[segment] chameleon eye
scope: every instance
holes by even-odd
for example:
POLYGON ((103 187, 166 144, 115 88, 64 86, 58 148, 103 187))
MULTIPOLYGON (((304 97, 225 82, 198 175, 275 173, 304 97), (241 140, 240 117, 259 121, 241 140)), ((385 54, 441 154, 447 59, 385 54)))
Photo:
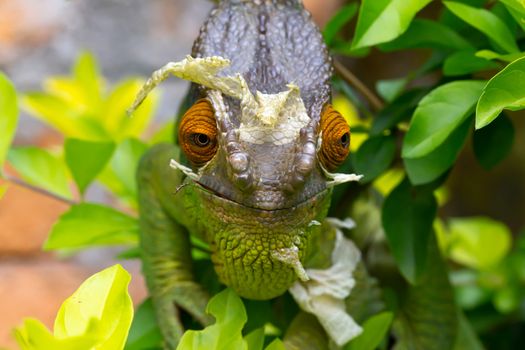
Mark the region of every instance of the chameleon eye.
POLYGON ((217 149, 217 128, 214 110, 209 101, 205 99, 200 99, 193 106, 189 108, 183 116, 179 127, 178 136, 179 142, 183 151, 190 162, 194 165, 199 167, 211 160, 216 153, 217 149))
POLYGON ((346 158, 349 152, 350 140, 350 128, 343 116, 332 107, 329 103, 322 111, 320 122, 320 129, 322 132, 322 142, 321 147, 318 153, 318 156, 322 164, 327 170, 332 171, 336 169, 346 158))

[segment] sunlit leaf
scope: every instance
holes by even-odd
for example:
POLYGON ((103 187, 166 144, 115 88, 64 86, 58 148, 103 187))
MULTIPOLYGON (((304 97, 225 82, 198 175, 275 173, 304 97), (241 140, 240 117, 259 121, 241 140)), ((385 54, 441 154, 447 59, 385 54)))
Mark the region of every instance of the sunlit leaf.
POLYGON ((351 3, 344 6, 332 17, 323 30, 323 38, 329 47, 333 40, 341 29, 354 17, 357 11, 358 7, 358 3, 351 3))
POLYGON ((97 336, 88 334, 80 336, 61 338, 55 337, 40 321, 29 318, 30 319, 25 319, 23 325, 15 330, 14 334, 18 344, 22 350, 51 350, 91 349, 97 342, 97 336))
POLYGON ((14 86, 6 76, 0 71, 0 177, 2 174, 2 170, 5 159, 16 130, 18 119, 18 108, 16 92, 14 86))
POLYGON ((511 63, 491 79, 489 81, 483 90, 478 102, 476 110, 476 129, 479 129, 489 124, 505 109, 515 111, 525 108, 525 84, 521 83, 525 80, 525 56, 511 63))
POLYGON ((393 41, 380 45, 381 50, 389 51, 416 48, 426 48, 447 49, 460 50, 473 49, 471 44, 452 29, 441 23, 424 19, 414 19, 406 32, 393 41), (439 36, 435 34, 439 32, 439 36))
POLYGON ((456 218, 449 221, 451 239, 450 256, 454 261, 473 268, 482 269, 496 265, 506 255, 510 248, 511 242, 511 234, 509 230, 503 223, 484 217, 474 217, 472 218, 456 218))
POLYGON ((452 133, 457 128, 465 121, 474 110, 475 105, 485 84, 483 81, 456 81, 440 86, 435 89, 421 100, 417 108, 411 121, 409 129, 404 139, 402 153, 403 158, 418 158, 426 155, 430 153, 442 144, 452 133))
POLYGON ((50 333, 38 320, 26 320, 24 325, 16 330, 17 341, 23 350, 61 350, 80 349, 119 350, 123 348, 133 316, 133 305, 127 290, 131 277, 120 265, 115 265, 88 278, 62 305, 57 315, 54 326, 54 334, 50 333))
POLYGON ((384 312, 373 316, 366 320, 363 326, 363 333, 351 341, 345 348, 345 350, 375 350, 380 344, 385 337, 389 329, 393 319, 393 314, 390 312, 384 312))
POLYGON ((247 343, 247 349, 250 350, 262 350, 264 345, 264 338, 265 336, 263 327, 256 329, 248 334, 245 338, 245 339, 247 343))
POLYGON ((82 101, 92 108, 97 108, 101 101, 102 93, 102 81, 98 65, 96 59, 90 52, 84 51, 79 56, 73 68, 73 74, 76 82, 81 89, 84 97, 82 101))
POLYGON ((498 64, 497 64, 479 56, 473 51, 459 51, 449 56, 448 56, 444 63, 443 68, 443 73, 447 76, 453 76, 464 75, 486 70, 499 68, 498 64))
POLYGON ((197 350, 240 349, 238 350, 248 349, 246 341, 242 337, 242 329, 247 320, 245 309, 240 298, 230 289, 226 289, 213 297, 208 304, 207 311, 210 315, 214 316, 216 320, 215 324, 211 325, 200 331, 189 330, 185 332, 177 348, 179 350, 197 350))
POLYGON ((35 117, 41 120, 59 131, 66 136, 94 140, 107 140, 109 137, 105 130, 94 120, 89 118, 83 110, 79 110, 77 106, 73 105, 57 96, 45 93, 36 92, 27 94, 23 97, 23 103, 26 109, 35 117))
POLYGON ((7 183, 0 183, 0 200, 1 200, 7 191, 8 187, 7 183))
POLYGON ((507 116, 503 115, 487 126, 474 132, 473 141, 473 145, 474 153, 478 161, 485 169, 489 170, 492 168, 505 158, 510 151, 513 145, 515 132, 512 122, 507 116))
POLYGON ((366 183, 373 180, 387 170, 394 158, 396 149, 395 137, 391 136, 378 136, 367 139, 358 150, 353 159, 353 164, 356 172, 364 175, 362 182, 366 183))
POLYGON ((62 159, 60 159, 47 151, 36 147, 17 147, 11 149, 8 154, 8 159, 11 164, 25 181, 32 185, 40 187, 48 191, 66 198, 72 197, 67 178, 67 169, 62 159))
POLYGON ((275 339, 264 349, 267 350, 287 350, 283 342, 279 339, 275 339))
POLYGON ((355 35, 352 45, 353 49, 370 46, 389 41, 397 37, 407 30, 415 14, 432 0, 363 0, 361 4, 355 35))
POLYGON ((115 144, 108 142, 95 142, 78 139, 69 138, 64 142, 65 158, 66 162, 81 193, 84 193, 85 190, 89 185, 102 170, 110 158, 115 148, 115 144))
POLYGON ((519 52, 519 49, 516 43, 513 35, 509 29, 501 19, 489 11, 482 8, 477 8, 460 3, 457 2, 445 1, 444 4, 449 10, 464 21, 480 31, 493 41, 498 47, 509 53, 519 52))
POLYGON ((432 225, 437 209, 437 203, 431 192, 425 191, 419 191, 411 186, 409 181, 406 179, 389 194, 384 203, 382 213, 382 220, 388 242, 391 250, 404 277, 412 283, 416 282, 426 269, 425 263, 427 255, 426 249, 428 242, 428 238, 432 232, 432 225))
POLYGON ((497 60, 509 63, 514 61, 525 56, 525 53, 500 54, 490 50, 480 50, 475 53, 476 57, 483 58, 489 60, 497 60))
POLYGON ((73 248, 104 245, 127 244, 136 244, 138 240, 138 235, 139 229, 137 220, 122 213, 112 208, 92 203, 82 203, 77 205, 72 206, 69 211, 62 215, 52 229, 49 237, 44 246, 45 250, 73 248))
POLYGON ((149 97, 142 103, 140 108, 135 111, 132 116, 127 116, 127 110, 131 105, 144 82, 140 79, 129 79, 119 83, 112 91, 104 103, 100 115, 101 121, 108 133, 113 139, 120 140, 132 137, 138 137, 143 133, 154 114, 159 98, 159 93, 155 91, 147 96, 149 97))

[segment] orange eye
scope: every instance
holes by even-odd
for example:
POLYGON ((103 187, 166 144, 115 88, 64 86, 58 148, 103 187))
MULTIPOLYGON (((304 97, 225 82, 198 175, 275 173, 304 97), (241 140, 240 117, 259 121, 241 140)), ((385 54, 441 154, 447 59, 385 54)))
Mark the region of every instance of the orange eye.
POLYGON ((196 166, 201 166, 212 159, 217 150, 217 130, 215 114, 210 102, 204 98, 196 102, 190 109, 188 109, 182 118, 179 128, 179 142, 185 154, 190 162, 196 166))
POLYGON ((322 112, 319 126, 322 133, 322 141, 321 148, 319 151, 318 156, 322 164, 327 170, 332 171, 336 169, 346 158, 349 152, 350 140, 350 128, 343 116, 330 105, 326 105, 322 112))

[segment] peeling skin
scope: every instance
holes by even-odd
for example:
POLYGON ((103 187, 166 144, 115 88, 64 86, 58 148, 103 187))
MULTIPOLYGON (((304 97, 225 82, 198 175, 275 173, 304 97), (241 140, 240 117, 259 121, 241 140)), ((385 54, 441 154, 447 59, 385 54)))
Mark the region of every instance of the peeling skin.
POLYGON ((294 271, 299 279, 304 282, 310 279, 307 274, 305 269, 300 261, 298 254, 299 249, 295 245, 290 248, 284 248, 272 251, 271 253, 272 257, 276 259, 293 268, 294 271))
POLYGON ((230 60, 217 56, 202 58, 194 58, 188 56, 184 60, 177 62, 171 62, 153 73, 141 90, 128 112, 129 114, 133 113, 153 89, 160 83, 171 75, 196 83, 240 100, 241 111, 239 131, 241 141, 257 144, 270 142, 276 145, 288 144, 296 140, 301 129, 307 125, 310 120, 300 94, 299 87, 291 83, 287 85, 288 90, 273 94, 267 94, 257 91, 255 96, 251 93, 245 80, 240 74, 222 77, 218 75, 220 71, 230 65, 230 60))

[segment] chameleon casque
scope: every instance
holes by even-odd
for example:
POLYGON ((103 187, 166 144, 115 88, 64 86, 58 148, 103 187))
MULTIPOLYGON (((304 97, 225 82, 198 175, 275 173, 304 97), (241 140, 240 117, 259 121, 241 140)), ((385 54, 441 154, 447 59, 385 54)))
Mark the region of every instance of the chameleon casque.
MULTIPOLYGON (((170 63, 154 73, 137 98, 133 110, 159 82, 171 75, 193 82, 189 97, 193 103, 177 123, 177 143, 154 146, 142 159, 138 173, 143 268, 167 349, 174 349, 184 331, 179 315, 182 308, 205 326, 214 320, 204 312, 210 296, 193 278, 199 272, 192 269, 190 233, 210 244, 212 261, 220 281, 245 298, 262 300, 278 297, 295 285, 295 297, 307 301, 306 311, 315 314, 319 311, 317 327, 341 345, 355 335, 341 329, 350 316, 345 314, 343 301, 353 284, 351 272, 360 256, 326 219, 333 186, 339 183, 358 180, 359 175, 331 174, 349 153, 350 130, 346 121, 331 105, 331 61, 320 33, 299 0, 223 0, 212 10, 193 46, 192 56, 180 62, 170 63), (340 262, 334 279, 343 286, 324 286, 323 278, 338 253, 340 262), (309 282, 317 283, 317 287, 335 291, 312 293, 309 282), (311 295, 324 295, 325 299, 316 307, 311 295), (343 262, 352 258, 347 267, 343 262)), ((302 344, 298 334, 284 339, 289 348, 325 348, 310 339, 302 344)), ((305 325, 304 339, 313 338, 313 332, 305 325)))

